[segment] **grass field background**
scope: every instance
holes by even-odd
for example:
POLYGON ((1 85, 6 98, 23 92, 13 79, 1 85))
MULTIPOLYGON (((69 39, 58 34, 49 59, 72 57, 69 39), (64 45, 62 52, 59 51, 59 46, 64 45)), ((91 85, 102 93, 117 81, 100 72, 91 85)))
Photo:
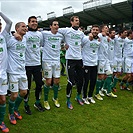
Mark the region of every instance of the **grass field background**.
MULTIPOLYGON (((118 96, 118 98, 113 98, 105 96, 103 101, 99 101, 95 99, 97 103, 93 104, 80 106, 74 99, 76 95, 76 89, 74 88, 73 87, 71 101, 75 109, 71 110, 67 109, 66 102, 66 86, 67 80, 65 76, 63 76, 60 81, 61 89, 59 92, 59 99, 61 106, 60 108, 56 108, 52 100, 53 95, 53 91, 51 88, 49 95, 49 103, 51 107, 50 111, 45 110, 44 112, 38 112, 33 106, 35 101, 34 90, 35 86, 33 81, 32 85, 29 104, 31 108, 32 112, 32 115, 29 115, 25 114, 24 109, 24 103, 22 103, 19 109, 21 114, 24 118, 21 120, 17 120, 17 125, 11 125, 8 119, 8 114, 5 115, 5 123, 10 130, 10 133, 133 133, 133 90, 129 91, 125 90, 120 90, 117 84, 117 92, 115 92, 118 96)), ((43 101, 44 95, 42 90, 42 96, 41 101, 43 105, 43 101)), ((7 107, 8 109, 8 105, 7 103, 7 107)))

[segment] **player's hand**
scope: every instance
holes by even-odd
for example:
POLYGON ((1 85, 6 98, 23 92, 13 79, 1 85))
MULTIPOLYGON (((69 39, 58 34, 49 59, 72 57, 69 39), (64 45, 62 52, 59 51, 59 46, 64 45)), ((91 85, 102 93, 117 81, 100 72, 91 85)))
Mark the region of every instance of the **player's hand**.
POLYGON ((99 43, 101 40, 99 37, 98 39, 99 43))
POLYGON ((14 33, 13 35, 16 39, 17 40, 21 41, 22 39, 22 38, 18 33, 14 33))
POLYGON ((89 35, 89 40, 92 41, 93 40, 93 36, 91 32, 89 35))
POLYGON ((109 38, 108 36, 107 41, 110 42, 110 37, 109 38))
POLYGON ((69 46, 68 44, 65 44, 65 49, 68 50, 69 46))

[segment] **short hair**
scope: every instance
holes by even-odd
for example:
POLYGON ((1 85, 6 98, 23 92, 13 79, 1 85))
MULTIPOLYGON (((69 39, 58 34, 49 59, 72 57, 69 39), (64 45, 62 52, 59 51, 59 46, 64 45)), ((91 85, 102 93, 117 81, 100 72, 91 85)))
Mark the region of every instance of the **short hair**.
POLYGON ((86 35, 87 35, 91 32, 89 30, 85 30, 84 33, 86 35))
POLYGON ((109 34, 113 33, 111 32, 114 31, 116 30, 113 28, 109 28, 109 34))
POLYGON ((95 27, 99 28, 99 25, 95 24, 93 26, 92 24, 91 30, 94 26, 95 27))
POLYGON ((108 28, 108 25, 106 24, 102 24, 101 26, 100 24, 99 30, 100 28, 100 33, 104 27, 107 26, 108 28))
POLYGON ((23 22, 18 22, 17 24, 16 22, 15 29, 16 31, 17 29, 18 28, 19 28, 21 24, 21 23, 25 23, 23 22))
POLYGON ((31 16, 28 18, 28 22, 29 24, 32 18, 37 19, 37 17, 35 16, 31 16))
POLYGON ((80 18, 77 16, 72 16, 70 19, 70 23, 72 21, 73 23, 74 19, 75 18, 80 18))
POLYGON ((128 31, 127 30, 126 28, 123 28, 119 30, 119 34, 121 35, 124 31, 128 31))
POLYGON ((59 23, 57 20, 58 19, 53 19, 49 21, 49 26, 52 26, 54 21, 58 22, 59 23))
POLYGON ((12 36, 15 32, 16 31, 11 31, 12 36))
POLYGON ((133 31, 132 30, 128 30, 127 32, 127 36, 130 36, 128 35, 132 34, 133 31))

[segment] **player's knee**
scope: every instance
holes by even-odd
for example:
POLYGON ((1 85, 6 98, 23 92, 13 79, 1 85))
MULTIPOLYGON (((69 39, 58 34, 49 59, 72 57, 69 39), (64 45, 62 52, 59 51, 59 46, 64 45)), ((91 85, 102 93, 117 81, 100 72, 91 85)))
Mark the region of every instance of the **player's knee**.
POLYGON ((73 81, 68 81, 68 84, 71 86, 75 85, 75 82, 73 81))
POLYGON ((37 90, 41 90, 42 88, 42 84, 38 84, 36 87, 37 90))
POLYGON ((104 80, 105 79, 105 75, 103 74, 99 74, 98 76, 98 80, 104 80))
POLYGON ((11 92, 10 100, 11 99, 13 101, 15 101, 18 96, 18 92, 11 92))
POLYGON ((21 90, 20 92, 20 96, 23 97, 27 94, 27 90, 21 90))
POLYGON ((59 80, 55 80, 54 83, 55 85, 59 85, 59 80))
POLYGON ((0 96, 0 104, 5 104, 6 102, 6 97, 4 96, 0 96))
POLYGON ((47 86, 51 86, 52 80, 53 79, 46 79, 46 84, 47 86))
POLYGON ((127 74, 127 78, 132 78, 132 75, 131 74, 127 74))

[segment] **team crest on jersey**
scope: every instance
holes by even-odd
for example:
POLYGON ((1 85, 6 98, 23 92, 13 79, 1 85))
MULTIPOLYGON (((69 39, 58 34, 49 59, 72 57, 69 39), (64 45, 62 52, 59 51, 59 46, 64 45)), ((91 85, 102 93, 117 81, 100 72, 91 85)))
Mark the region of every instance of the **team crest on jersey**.
POLYGON ((89 70, 85 69, 85 73, 88 73, 88 71, 89 70))
POLYGON ((3 48, 1 46, 0 51, 1 52, 3 52, 3 48))
POLYGON ((69 69, 70 69, 70 66, 66 67, 69 69))
POLYGON ((129 70, 131 69, 127 68, 127 72, 129 72, 129 70))
POLYGON ((95 53, 95 50, 91 51, 94 53, 95 53))
POLYGON ((2 39, 4 38, 0 38, 0 43, 2 44, 4 40, 2 39))
POLYGON ((48 71, 46 71, 45 70, 44 75, 48 76, 48 71))

